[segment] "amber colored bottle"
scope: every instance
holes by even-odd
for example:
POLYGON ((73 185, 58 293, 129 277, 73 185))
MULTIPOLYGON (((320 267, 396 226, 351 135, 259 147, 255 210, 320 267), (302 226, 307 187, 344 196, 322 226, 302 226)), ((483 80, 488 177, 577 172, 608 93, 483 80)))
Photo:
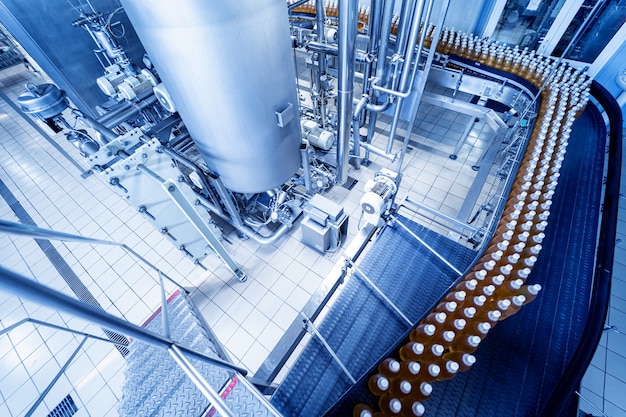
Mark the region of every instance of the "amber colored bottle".
POLYGON ((426 382, 421 382, 416 388, 413 392, 412 391, 411 398, 415 401, 423 401, 427 399, 432 393, 432 386, 430 383, 426 382))
POLYGON ((465 320, 469 321, 473 319, 477 311, 475 307, 464 307, 466 308, 459 309, 455 315, 454 318, 464 319, 465 320))
POLYGON ((487 336, 488 332, 490 331, 492 326, 489 322, 483 321, 478 322, 473 320, 464 331, 464 335, 476 335, 482 339, 487 336))
POLYGON ((487 299, 485 295, 479 295, 469 298, 467 301, 464 305, 466 307, 475 307, 477 310, 483 307, 487 301, 487 299))
POLYGON ((410 336, 410 340, 424 343, 429 342, 436 331, 436 327, 432 324, 420 324, 411 332, 410 336))
POLYGON ((412 389, 412 385, 410 381, 400 378, 391 381, 389 392, 390 395, 395 396, 399 398, 410 394, 412 389))
POLYGON ((401 362, 401 366, 398 378, 401 379, 407 380, 410 382, 414 381, 418 376, 420 372, 421 368, 421 364, 419 362, 410 360, 404 360, 401 362))
POLYGON ((507 280, 503 285, 499 287, 497 292, 499 297, 501 298, 519 293, 520 289, 525 282, 521 279, 515 279, 513 280, 507 280))
POLYGON ((460 366, 456 361, 446 360, 444 365, 437 380, 440 381, 447 380, 453 378, 459 372, 460 366))
POLYGON ((400 347, 399 353, 400 357, 403 361, 417 361, 421 360, 423 354, 425 349, 424 343, 412 341, 400 347))
POLYGON ((469 280, 463 280, 457 284, 455 288, 453 289, 456 291, 464 291, 469 294, 475 290, 479 282, 475 279, 471 279, 469 280))
POLYGON ((526 298, 526 304, 527 304, 535 299, 541 290, 542 288, 540 284, 534 284, 532 285, 526 285, 521 288, 519 292, 519 295, 524 295, 526 298))
POLYGON ((484 309, 477 316, 476 320, 478 320, 489 323, 491 326, 493 328, 501 318, 502 314, 501 310, 494 309, 496 310, 488 310, 484 309))
POLYGON ((451 351, 444 354, 443 359, 446 360, 450 360, 455 362, 459 364, 459 372, 467 371, 473 366, 476 361, 476 357, 472 354, 458 351, 451 351))
POLYGON ((379 364, 378 369, 378 373, 384 375, 390 380, 397 377, 399 373, 400 369, 400 362, 393 358, 386 358, 379 364))
POLYGON ((456 302, 452 301, 447 301, 449 302, 443 302, 436 306, 433 312, 443 312, 447 314, 452 314, 456 311, 458 306, 456 302))
POLYGON ((390 416, 400 416, 402 411, 402 405, 400 400, 398 397, 387 394, 380 397, 379 402, 379 406, 381 410, 385 415, 390 416))
POLYGON ((416 381, 425 382, 431 382, 435 380, 439 376, 441 369, 439 365, 435 363, 431 363, 421 368, 420 375, 416 379, 416 381))
POLYGON ((481 341, 480 337, 476 335, 466 335, 454 341, 450 349, 451 352, 456 352, 473 353, 478 347, 481 341))
POLYGON ((433 312, 428 315, 422 322, 424 324, 432 324, 436 326, 438 328, 444 324, 445 324, 448 316, 445 312, 433 312))
POLYGON ((502 314, 501 320, 503 320, 509 317, 518 312, 521 308, 526 302, 526 297, 523 295, 518 295, 511 298, 511 306, 507 311, 502 314))
POLYGON ((445 326, 441 329, 444 330, 450 330, 457 334, 463 331, 467 324, 466 320, 462 318, 458 318, 447 322, 445 326))
POLYGON ((403 410, 401 415, 404 417, 420 417, 424 416, 426 410, 423 404, 419 401, 415 401, 411 398, 402 399, 402 406, 403 410))
POLYGON ((465 291, 450 291, 443 300, 445 302, 453 301, 457 303, 457 306, 462 306, 465 301, 467 295, 465 291))
POLYGON ((378 396, 382 395, 388 391, 390 387, 390 382, 388 378, 383 375, 379 374, 374 374, 369 378, 368 383, 369 388, 371 393, 378 396))
POLYGON ((489 310, 499 310, 503 315, 505 311, 510 307, 511 303, 511 301, 507 299, 500 299, 496 300, 491 300, 487 305, 485 308, 489 310))
POLYGON ((374 411, 368 406, 364 404, 360 403, 354 407, 353 412, 353 417, 373 417, 374 413, 374 411))
POLYGON ((433 345, 427 346, 422 357, 421 364, 427 363, 434 362, 441 358, 445 350, 445 349, 442 345, 438 343, 434 343, 433 345))
POLYGON ((453 341, 455 337, 455 332, 450 330, 446 330, 444 331, 439 332, 434 336, 433 341, 434 343, 439 344, 443 346, 444 350, 450 346, 453 341))

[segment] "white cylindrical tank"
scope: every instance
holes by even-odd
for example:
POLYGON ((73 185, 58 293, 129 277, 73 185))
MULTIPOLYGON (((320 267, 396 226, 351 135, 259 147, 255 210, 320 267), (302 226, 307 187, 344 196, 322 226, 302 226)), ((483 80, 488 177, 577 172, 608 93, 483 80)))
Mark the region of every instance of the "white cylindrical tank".
POLYGON ((233 191, 245 193, 254 193, 266 191, 284 183, 296 172, 300 164, 300 129, 293 57, 291 47, 286 4, 284 0, 239 0, 235 1, 173 0, 121 0, 125 10, 167 89, 178 111, 209 167, 219 175, 226 187, 233 191))

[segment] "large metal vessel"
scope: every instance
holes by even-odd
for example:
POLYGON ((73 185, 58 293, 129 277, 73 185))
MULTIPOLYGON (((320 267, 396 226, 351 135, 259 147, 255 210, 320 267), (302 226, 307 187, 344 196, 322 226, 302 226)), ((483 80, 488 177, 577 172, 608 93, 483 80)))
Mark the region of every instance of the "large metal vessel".
POLYGON ((300 133, 294 64, 290 44, 287 10, 284 0, 240 0, 231 2, 196 0, 156 0, 148 2, 141 0, 121 0, 133 25, 208 166, 218 174, 226 186, 233 191, 245 193, 263 192, 282 184, 294 174, 300 165, 299 147, 300 133))

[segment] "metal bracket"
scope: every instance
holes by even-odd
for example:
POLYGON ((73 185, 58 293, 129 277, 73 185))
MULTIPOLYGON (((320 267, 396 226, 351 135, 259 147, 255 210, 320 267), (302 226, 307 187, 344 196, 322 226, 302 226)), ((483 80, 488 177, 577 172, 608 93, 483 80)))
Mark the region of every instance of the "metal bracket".
POLYGON ((226 250, 221 243, 219 238, 214 231, 200 216, 196 211, 193 204, 187 199, 178 183, 168 179, 163 182, 162 186, 165 191, 170 197, 213 250, 221 259, 237 278, 239 281, 244 282, 247 280, 247 276, 243 270, 238 266, 226 250))

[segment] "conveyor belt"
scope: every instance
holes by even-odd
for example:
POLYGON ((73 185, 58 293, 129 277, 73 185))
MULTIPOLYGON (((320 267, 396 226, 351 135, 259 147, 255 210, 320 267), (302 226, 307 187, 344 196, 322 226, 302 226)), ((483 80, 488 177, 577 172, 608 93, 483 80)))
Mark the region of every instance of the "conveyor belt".
MULTIPOLYGON (((558 187, 553 199, 550 220, 540 257, 527 283, 540 283, 544 288, 537 300, 525 307, 517 314, 498 325, 481 344, 476 353, 478 363, 469 371, 458 375, 450 381, 433 383, 433 396, 425 402, 427 416, 449 417, 480 416, 533 416, 539 414, 556 385, 580 339, 585 323, 593 274, 603 173, 606 130, 598 110, 592 104, 574 124, 558 187)), ((366 381, 362 380, 327 414, 339 416, 348 415, 357 402, 373 403, 374 397, 367 393, 366 381)))
MULTIPOLYGON (((386 227, 358 267, 370 279, 390 298, 405 315, 415 322, 443 295, 458 276, 399 226, 386 227)), ((358 379, 386 353, 409 329, 409 325, 401 320, 358 276, 351 276, 319 327, 319 331, 346 366, 354 378, 358 379)), ((318 339, 313 336, 273 397, 271 402, 286 416, 304 416, 311 417, 323 414, 351 385, 349 380, 333 360, 318 339)), ((399 219, 459 269, 464 270, 472 261, 476 253, 405 218, 399 219)))

